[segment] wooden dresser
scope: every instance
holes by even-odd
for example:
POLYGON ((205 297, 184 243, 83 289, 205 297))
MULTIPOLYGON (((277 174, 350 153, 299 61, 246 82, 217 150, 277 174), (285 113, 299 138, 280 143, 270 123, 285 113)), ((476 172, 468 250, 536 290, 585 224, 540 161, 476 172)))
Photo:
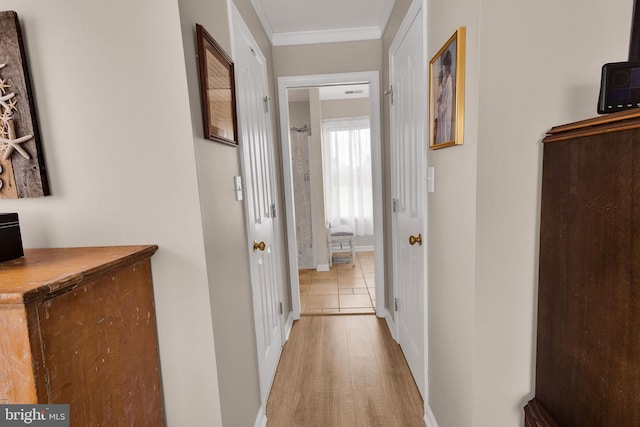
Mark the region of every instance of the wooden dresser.
POLYGON ((70 425, 79 427, 98 426, 163 426, 162 399, 150 259, 158 246, 125 246, 121 247, 105 247, 25 250, 25 257, 0 263, 0 403, 37 403, 70 404, 70 425))
POLYGON ((535 398, 525 407, 525 426, 593 427, 640 427, 640 110, 635 109, 553 128, 544 140, 543 178, 542 183, 536 374, 535 398))

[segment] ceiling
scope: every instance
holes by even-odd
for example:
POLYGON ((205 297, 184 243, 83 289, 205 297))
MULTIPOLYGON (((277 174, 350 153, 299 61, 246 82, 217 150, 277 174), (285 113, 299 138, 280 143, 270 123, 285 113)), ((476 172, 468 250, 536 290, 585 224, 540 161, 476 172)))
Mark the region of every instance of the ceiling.
POLYGON ((321 43, 360 40, 377 39, 381 38, 393 8, 395 0, 251 0, 255 10, 267 35, 274 46, 321 43))

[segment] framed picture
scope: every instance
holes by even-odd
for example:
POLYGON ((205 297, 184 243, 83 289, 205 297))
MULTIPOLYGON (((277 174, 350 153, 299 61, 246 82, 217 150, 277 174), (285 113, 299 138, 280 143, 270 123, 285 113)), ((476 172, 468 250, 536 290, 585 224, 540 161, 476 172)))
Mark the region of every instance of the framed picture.
POLYGON ((448 40, 430 61, 429 70, 429 122, 430 126, 429 139, 429 149, 436 149, 463 144, 464 122, 464 93, 465 71, 465 39, 466 27, 460 27, 448 40))
POLYGON ((234 75, 234 65, 231 59, 211 36, 202 25, 196 23, 196 33, 198 49, 200 80, 200 86, 203 116, 204 134, 205 138, 234 146, 238 145, 235 86, 234 75))

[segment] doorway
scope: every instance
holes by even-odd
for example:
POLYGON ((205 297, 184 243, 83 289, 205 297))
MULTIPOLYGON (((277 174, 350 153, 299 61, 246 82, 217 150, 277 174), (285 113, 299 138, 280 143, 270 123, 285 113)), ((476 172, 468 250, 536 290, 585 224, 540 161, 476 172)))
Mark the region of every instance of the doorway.
POLYGON ((375 313, 375 283, 371 140, 369 83, 288 89, 290 141, 292 160, 294 202, 301 306, 301 314, 334 314, 375 313))
MULTIPOLYGON (((296 138, 300 143, 297 130, 305 131, 304 126, 310 124, 303 121, 295 123, 290 120, 289 101, 298 98, 302 92, 311 97, 320 97, 320 91, 329 91, 347 85, 357 92, 366 86, 369 91, 368 115, 370 123, 373 218, 373 232, 369 244, 362 245, 372 249, 370 259, 364 256, 367 272, 373 280, 370 294, 375 302, 375 311, 378 317, 384 317, 385 310, 384 295, 384 250, 382 226, 382 193, 379 80, 378 72, 353 73, 282 77, 278 78, 280 120, 283 149, 283 166, 285 186, 285 200, 287 215, 289 270, 291 288, 293 319, 299 319, 302 309, 300 294, 308 283, 301 286, 299 267, 313 267, 308 274, 331 275, 330 266, 331 262, 325 221, 315 221, 318 225, 304 232, 321 248, 309 253, 303 262, 312 265, 299 265, 299 246, 304 239, 299 239, 297 231, 296 214, 302 210, 313 217, 313 212, 319 212, 313 205, 313 200, 309 200, 308 207, 296 206, 294 180, 294 174, 301 174, 292 161, 292 154, 300 148, 293 145, 296 138)), ((363 289, 353 292, 352 299, 360 298, 367 289, 366 284, 363 289)), ((315 182, 322 184, 323 180, 321 171, 315 170, 315 182)), ((309 181, 314 182, 314 169, 309 170, 309 181)), ((340 270, 353 267, 339 264, 334 271, 340 270)), ((320 150, 320 146, 316 145, 309 148, 320 150)), ((320 142, 320 130, 315 135, 320 142)), ((351 260, 359 263, 357 255, 351 260)), ((300 181, 300 176, 296 176, 296 181, 300 181)), ((303 171, 302 180, 306 179, 303 171)), ((314 222, 309 218, 308 223, 314 222)), ((346 287, 343 292, 348 292, 346 287)))

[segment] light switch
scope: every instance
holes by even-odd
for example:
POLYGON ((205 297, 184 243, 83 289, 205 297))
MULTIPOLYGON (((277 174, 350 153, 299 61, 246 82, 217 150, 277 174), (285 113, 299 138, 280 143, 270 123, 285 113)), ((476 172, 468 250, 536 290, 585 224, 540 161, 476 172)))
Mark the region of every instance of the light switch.
POLYGON ((242 201, 243 199, 243 194, 242 181, 241 176, 234 176, 234 185, 235 197, 237 201, 242 201))

